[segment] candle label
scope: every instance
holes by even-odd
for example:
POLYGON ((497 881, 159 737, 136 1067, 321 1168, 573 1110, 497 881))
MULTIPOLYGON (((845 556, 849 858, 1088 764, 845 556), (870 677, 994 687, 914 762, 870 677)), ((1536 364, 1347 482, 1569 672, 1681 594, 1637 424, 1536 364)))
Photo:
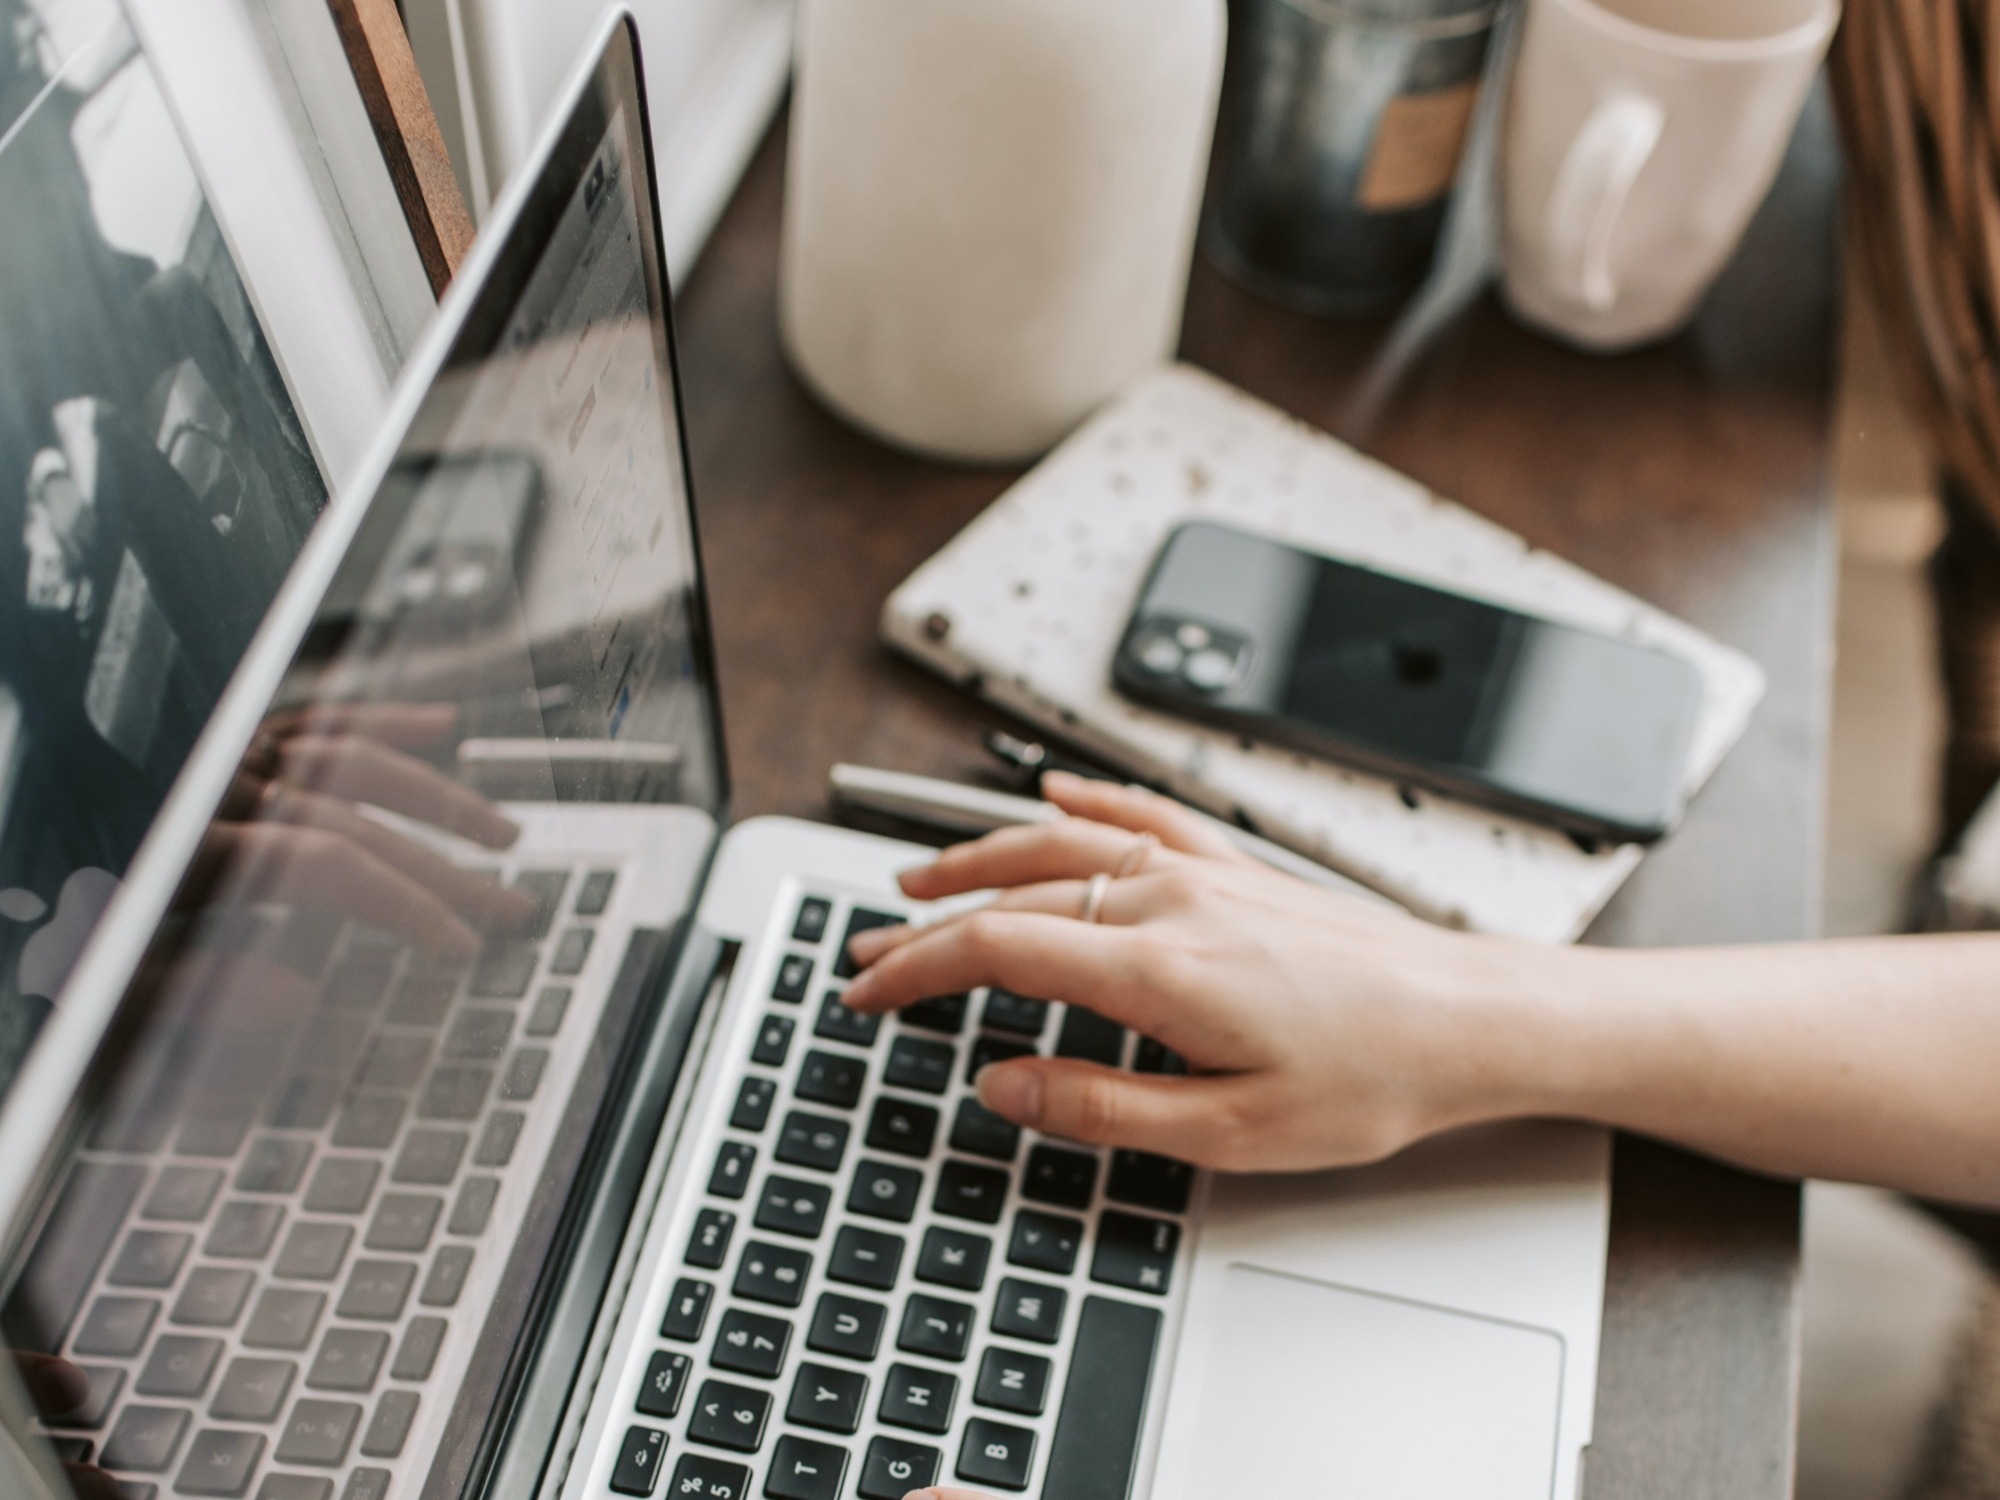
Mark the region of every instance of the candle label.
POLYGON ((1359 206, 1372 211, 1407 209, 1430 202, 1447 192, 1455 176, 1479 92, 1476 79, 1446 89, 1400 96, 1388 104, 1381 116, 1357 199, 1359 206))

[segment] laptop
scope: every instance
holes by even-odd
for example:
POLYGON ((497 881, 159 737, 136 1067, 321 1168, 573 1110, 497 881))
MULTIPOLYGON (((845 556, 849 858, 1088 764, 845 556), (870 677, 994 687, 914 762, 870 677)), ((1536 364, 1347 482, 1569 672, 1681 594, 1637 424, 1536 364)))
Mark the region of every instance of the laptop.
POLYGON ((634 26, 614 14, 457 278, 370 461, 314 531, 0 1108, 0 1210, 6 1221, 3 1489, 48 1494, 110 1478, 125 1499, 442 1500, 484 1495, 572 1500, 890 1500, 931 1481, 1060 1500, 1260 1494, 1573 1496, 1591 1428, 1608 1206, 1604 1133, 1546 1121, 1461 1133, 1359 1171, 1222 1180, 1143 1153, 1100 1151, 1018 1130, 978 1107, 969 1079, 988 1060, 1039 1050, 1165 1073, 1183 1065, 1160 1045, 1055 999, 981 989, 867 1019, 841 1005, 851 932, 932 915, 901 899, 893 878, 927 850, 834 827, 770 817, 732 825, 634 26))

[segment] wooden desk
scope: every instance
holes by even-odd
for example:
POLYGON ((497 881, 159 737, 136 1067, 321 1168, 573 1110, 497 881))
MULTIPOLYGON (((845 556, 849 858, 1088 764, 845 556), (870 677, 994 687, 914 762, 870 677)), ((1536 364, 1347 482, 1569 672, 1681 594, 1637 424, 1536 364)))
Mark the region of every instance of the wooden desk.
MULTIPOLYGON (((1592 933, 1598 942, 1666 944, 1805 937, 1815 924, 1835 553, 1827 474, 1836 153, 1823 100, 1808 113, 1776 191, 1693 331, 1667 347, 1611 361, 1569 353, 1520 330, 1492 305, 1477 308, 1426 362, 1367 446, 1381 458, 1749 652, 1768 670, 1771 689, 1750 730, 1672 841, 1652 856, 1592 933)), ((757 159, 678 306, 693 464, 717 633, 738 816, 776 811, 824 818, 826 768, 839 759, 956 777, 986 769, 977 734, 998 716, 876 644, 875 614, 888 591, 999 494, 1016 474, 942 467, 889 451, 827 416, 787 373, 775 336, 774 277, 783 167, 782 125, 757 159)), ((1798 1191, 1637 1140, 1618 1142, 1607 1315, 1588 1496, 1780 1500, 1791 1493, 1797 1339, 1798 1191)), ((1183 354, 1302 417, 1331 426, 1383 326, 1311 320, 1253 300, 1201 263, 1194 274, 1183 354)))

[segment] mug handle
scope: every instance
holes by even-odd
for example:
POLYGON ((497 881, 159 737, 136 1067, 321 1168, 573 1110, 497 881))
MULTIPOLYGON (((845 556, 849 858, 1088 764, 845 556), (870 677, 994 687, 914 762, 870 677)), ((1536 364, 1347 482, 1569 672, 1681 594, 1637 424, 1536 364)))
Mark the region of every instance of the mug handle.
POLYGON ((1657 147, 1665 125, 1665 109, 1654 100, 1632 92, 1617 92, 1600 101, 1576 137, 1558 173, 1549 204, 1549 238, 1559 289, 1564 297, 1599 313, 1609 311, 1617 302, 1618 284, 1611 257, 1613 235, 1637 177, 1657 147))

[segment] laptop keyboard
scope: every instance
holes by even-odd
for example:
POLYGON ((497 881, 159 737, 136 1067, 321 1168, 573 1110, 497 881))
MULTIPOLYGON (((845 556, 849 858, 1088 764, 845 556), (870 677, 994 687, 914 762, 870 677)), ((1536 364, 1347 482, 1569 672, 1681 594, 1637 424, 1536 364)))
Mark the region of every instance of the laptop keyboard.
POLYGON ((512 1233, 495 1216, 504 1191, 524 1202, 539 1169, 523 1138, 545 1134, 566 1090, 549 1079, 552 1058, 580 1054, 609 985, 578 989, 619 879, 616 868, 562 869, 540 862, 494 874, 537 899, 534 919, 463 965, 423 956, 372 930, 325 928, 315 968, 324 974, 308 1023, 277 1039, 246 1036, 226 1069, 237 1081, 102 1126, 77 1164, 27 1274, 32 1304, 91 1380, 88 1404, 51 1424, 61 1457, 110 1470, 127 1500, 169 1495, 277 1500, 380 1500, 414 1491, 430 1459, 410 1439, 425 1404, 450 1405, 458 1382, 439 1354, 475 1335, 486 1298, 466 1295, 477 1267, 496 1275, 512 1233))
POLYGON ((741 1055, 711 1057, 708 1067, 730 1069, 718 1142, 697 1165, 702 1191, 676 1230, 660 1322, 633 1358, 642 1369, 609 1466, 609 1494, 680 1499, 898 1500, 914 1487, 954 1481, 1008 1493, 1037 1487, 1046 1500, 1125 1500, 1181 1250, 1194 1173, 1183 1163, 1131 1151, 1102 1152, 1025 1132, 979 1106, 970 1081, 987 1062, 1041 1052, 1157 1072, 1181 1071, 1180 1059, 1092 1013, 997 990, 928 999, 889 1018, 859 1016, 842 1005, 846 937, 902 916, 809 894, 789 914, 789 936, 741 1055))

